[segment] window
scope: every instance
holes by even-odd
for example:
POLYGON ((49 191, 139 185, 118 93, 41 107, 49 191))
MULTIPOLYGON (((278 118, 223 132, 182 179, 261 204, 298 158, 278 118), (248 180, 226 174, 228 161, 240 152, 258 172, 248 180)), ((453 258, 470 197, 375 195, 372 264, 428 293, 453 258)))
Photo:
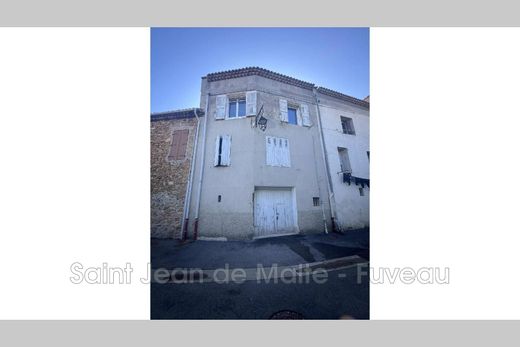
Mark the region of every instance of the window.
POLYGON ((360 187, 359 190, 359 192, 360 196, 364 196, 364 188, 360 187))
POLYGON ((341 172, 343 173, 348 172, 352 172, 347 148, 338 147, 338 156, 339 154, 341 172))
POLYGON ((177 130, 173 131, 172 138, 172 142, 170 150, 168 157, 169 160, 184 160, 186 156, 186 150, 189 132, 188 128, 183 130, 177 130))
POLYGON ((221 195, 218 195, 218 202, 221 202, 221 195))
POLYGON ((296 125, 298 124, 297 117, 297 109, 295 108, 289 107, 288 110, 288 123, 296 125))
POLYGON ((230 155, 231 139, 231 135, 225 135, 223 136, 217 136, 215 146, 215 151, 214 166, 230 166, 230 155))
POLYGON ((313 197, 313 206, 320 206, 320 201, 319 197, 313 197))
POLYGON ((229 105, 228 118, 246 117, 246 100, 244 99, 235 99, 229 101, 229 105))
POLYGON ((355 135, 355 132, 354 128, 353 121, 351 118, 341 116, 340 118, 341 118, 342 129, 344 134, 355 135))
POLYGON ((295 125, 306 126, 310 127, 312 125, 309 110, 309 105, 302 103, 300 104, 288 103, 288 101, 284 99, 279 99, 280 121, 295 125))
POLYGON ((367 151, 367 155, 369 161, 370 159, 370 151, 367 151))
POLYGON ((289 141, 286 139, 266 136, 266 164, 272 166, 287 167, 291 167, 290 156, 290 150, 289 141))

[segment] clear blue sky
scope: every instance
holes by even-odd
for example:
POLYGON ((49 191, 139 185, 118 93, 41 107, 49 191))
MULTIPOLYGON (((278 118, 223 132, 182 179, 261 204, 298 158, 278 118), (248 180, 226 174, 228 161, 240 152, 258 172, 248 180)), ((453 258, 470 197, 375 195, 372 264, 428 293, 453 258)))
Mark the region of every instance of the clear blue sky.
POLYGON ((151 28, 151 112, 158 112, 199 106, 201 77, 209 73, 252 66, 261 67, 359 98, 365 98, 369 93, 369 28, 151 28))

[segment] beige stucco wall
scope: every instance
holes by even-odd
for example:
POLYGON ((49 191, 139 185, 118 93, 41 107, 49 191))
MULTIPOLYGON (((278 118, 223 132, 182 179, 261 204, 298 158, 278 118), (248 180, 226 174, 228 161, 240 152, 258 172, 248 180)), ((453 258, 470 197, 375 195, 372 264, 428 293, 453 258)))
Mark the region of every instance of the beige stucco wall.
MULTIPOLYGON (((323 232, 324 227, 321 207, 313 206, 312 197, 319 197, 324 205, 327 223, 330 230, 330 208, 328 203, 325 165, 321 153, 316 111, 312 91, 257 76, 250 76, 208 83, 203 78, 201 92, 201 108, 205 109, 206 93, 210 92, 205 152, 205 161, 201 193, 199 220, 199 236, 214 237, 225 237, 229 239, 238 239, 251 238, 254 232, 253 219, 253 194, 256 187, 294 187, 296 196, 298 226, 301 233, 316 233, 323 232), (214 120, 216 95, 249 91, 257 90, 258 109, 264 104, 264 115, 268 120, 267 128, 265 132, 251 126, 253 117, 225 120, 214 120), (266 166, 265 135, 275 136, 288 139, 290 144, 291 168, 266 166), (309 104, 310 116, 314 126, 306 127, 282 123, 279 119, 279 101, 280 97, 297 104, 304 103, 309 104), (219 135, 232 135, 231 156, 231 165, 227 167, 214 167, 215 138, 219 135), (218 195, 222 196, 222 201, 217 203, 218 195)), ((190 215, 190 233, 192 232, 197 200, 198 178, 200 171, 200 156, 198 155, 192 194, 192 201, 190 215)), ((202 128, 198 146, 202 147, 202 128)))
POLYGON ((341 171, 337 147, 347 148, 351 165, 353 177, 369 178, 369 159, 366 152, 370 150, 369 143, 369 110, 324 95, 319 95, 320 103, 320 110, 326 151, 331 175, 331 182, 333 187, 337 226, 344 230, 369 226, 369 198, 370 188, 364 187, 365 196, 360 196, 359 187, 352 182, 350 186, 342 181, 342 175, 336 173, 341 171), (340 116, 352 118, 355 130, 355 135, 343 134, 340 116))

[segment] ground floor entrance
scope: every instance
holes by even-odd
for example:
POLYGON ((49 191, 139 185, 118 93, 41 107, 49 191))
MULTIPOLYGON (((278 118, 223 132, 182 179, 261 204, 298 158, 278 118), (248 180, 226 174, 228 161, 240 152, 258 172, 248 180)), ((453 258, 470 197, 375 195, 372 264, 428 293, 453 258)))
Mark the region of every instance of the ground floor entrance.
POLYGON ((265 237, 288 234, 295 233, 298 231, 296 220, 296 205, 293 188, 256 188, 254 195, 254 221, 255 237, 265 237))

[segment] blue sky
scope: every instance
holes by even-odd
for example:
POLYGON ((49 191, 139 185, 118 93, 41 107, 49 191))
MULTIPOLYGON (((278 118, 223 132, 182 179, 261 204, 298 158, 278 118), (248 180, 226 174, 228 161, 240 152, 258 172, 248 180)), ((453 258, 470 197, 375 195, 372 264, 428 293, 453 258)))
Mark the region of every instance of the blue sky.
POLYGON ((208 73, 253 66, 261 67, 325 87, 359 98, 365 98, 369 93, 369 28, 151 28, 151 112, 158 112, 199 106, 200 92, 200 78, 208 73))

